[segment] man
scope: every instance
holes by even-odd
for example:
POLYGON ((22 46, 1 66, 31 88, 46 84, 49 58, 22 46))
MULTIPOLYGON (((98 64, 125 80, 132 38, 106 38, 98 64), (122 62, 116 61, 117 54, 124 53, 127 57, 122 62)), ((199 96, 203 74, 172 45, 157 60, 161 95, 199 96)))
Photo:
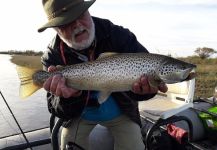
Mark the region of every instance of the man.
MULTIPOLYGON (((64 128, 63 128, 61 136, 61 149, 65 149, 66 144, 69 142, 74 142, 85 149, 88 149, 88 136, 92 129, 98 124, 100 124, 107 127, 114 137, 114 150, 143 150, 144 146, 140 129, 140 125, 141 125, 138 108, 138 101, 150 99, 159 91, 166 92, 168 88, 163 84, 158 87, 151 87, 148 83, 148 77, 141 77, 132 87, 133 91, 112 93, 105 103, 99 104, 97 101, 97 96, 98 92, 94 91, 81 91, 67 87, 65 83, 65 79, 60 75, 56 75, 49 78, 44 84, 44 89, 48 91, 47 98, 49 111, 59 117, 65 119, 66 122, 70 120, 64 128)), ((57 33, 57 34, 42 57, 42 63, 47 71, 54 71, 57 65, 67 65, 79 63, 86 61, 91 61, 96 59, 101 53, 108 52, 116 52, 120 53, 135 52, 148 52, 137 40, 134 34, 127 29, 113 24, 109 20, 92 17, 87 9, 96 1, 94 0, 89 1, 77 0, 43 0, 43 5, 49 21, 37 31, 41 32, 48 28, 53 28, 57 33)))

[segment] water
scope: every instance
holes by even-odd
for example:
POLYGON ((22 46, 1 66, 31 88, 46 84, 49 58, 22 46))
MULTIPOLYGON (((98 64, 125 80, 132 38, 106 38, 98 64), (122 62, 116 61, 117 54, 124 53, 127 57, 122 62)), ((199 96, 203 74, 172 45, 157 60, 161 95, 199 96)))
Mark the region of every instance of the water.
MULTIPOLYGON (((10 62, 10 56, 8 55, 1 55, 0 53, 0 90, 4 96, 22 128, 25 132, 41 128, 48 127, 49 125, 49 119, 50 115, 47 109, 46 94, 46 92, 42 89, 38 91, 31 96, 24 100, 20 99, 19 96, 19 86, 20 82, 16 71, 16 66, 10 62)), ((4 102, 2 97, 0 97, 0 138, 3 137, 11 135, 20 133, 20 132, 17 126, 4 102)))

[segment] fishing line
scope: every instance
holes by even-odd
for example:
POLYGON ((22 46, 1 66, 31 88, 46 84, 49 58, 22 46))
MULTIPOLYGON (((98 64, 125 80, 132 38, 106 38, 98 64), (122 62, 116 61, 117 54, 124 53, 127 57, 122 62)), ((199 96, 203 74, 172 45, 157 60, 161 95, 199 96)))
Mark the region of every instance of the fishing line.
POLYGON ((32 148, 26 136, 25 135, 25 134, 22 129, 17 120, 15 116, 10 108, 10 106, 8 104, 1 91, 0 92, 1 96, 3 99, 5 103, 13 118, 16 123, 24 138, 29 148, 32 150, 32 148))
MULTIPOLYGON (((73 52, 74 53, 78 56, 77 58, 85 62, 89 61, 88 60, 92 61, 96 58, 94 58, 94 54, 96 46, 96 38, 95 38, 90 47, 89 52, 89 58, 86 56, 72 49, 71 49, 73 52)), ((77 133, 78 131, 79 125, 82 119, 82 115, 83 115, 87 112, 85 111, 83 111, 78 119, 77 128, 76 126, 74 141, 72 144, 72 147, 66 148, 69 149, 73 149, 74 147, 75 146, 80 149, 83 150, 83 148, 75 143, 77 137, 77 133)), ((60 43, 60 47, 61 57, 65 65, 67 64, 64 52, 64 44, 62 40, 60 43)), ((85 109, 87 106, 90 96, 90 91, 86 91, 88 92, 87 95, 84 107, 83 109, 85 110, 85 109)), ((71 119, 70 121, 67 123, 71 123, 71 119)))
MULTIPOLYGON (((76 144, 75 142, 77 137, 77 133, 78 131, 79 125, 82 119, 82 116, 86 113, 85 108, 87 107, 90 97, 90 92, 88 89, 87 93, 88 91, 85 103, 83 110, 84 110, 81 114, 78 121, 75 133, 74 143, 75 143, 73 146, 76 146, 76 144)), ((88 60, 91 61, 95 60, 95 56, 93 55, 95 55, 94 51, 95 53, 96 43, 96 39, 94 39, 93 43, 91 45, 88 54, 89 52, 89 58, 87 57, 87 59, 85 59, 82 61, 87 62, 88 60)), ((72 52, 75 52, 79 57, 80 56, 82 55, 78 55, 79 53, 75 51, 72 52)), ((78 147, 82 150, 84 148, 80 147, 78 147)), ((84 57, 82 57, 80 58, 78 57, 80 59, 84 57)), ((86 57, 85 55, 82 56, 85 56, 86 57)), ((73 147, 72 148, 73 150, 73 147)))
MULTIPOLYGON (((76 147, 73 146, 75 146, 80 149, 83 150, 83 148, 79 145, 78 145, 75 143, 77 136, 78 129, 81 121, 82 119, 82 117, 86 112, 87 111, 83 111, 79 118, 78 117, 78 122, 76 127, 74 141, 72 144, 72 147, 68 146, 70 147, 67 149, 71 149, 74 150, 72 149, 76 147)), ((87 91, 87 95, 84 107, 84 110, 86 110, 85 109, 87 106, 90 96, 90 91, 87 91)))

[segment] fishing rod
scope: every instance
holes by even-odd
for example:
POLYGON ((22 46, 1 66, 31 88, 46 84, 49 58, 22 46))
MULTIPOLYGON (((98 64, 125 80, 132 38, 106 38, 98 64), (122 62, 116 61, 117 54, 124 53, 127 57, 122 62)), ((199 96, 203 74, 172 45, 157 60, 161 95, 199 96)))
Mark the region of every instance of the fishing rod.
POLYGON ((29 148, 32 150, 32 148, 26 136, 18 122, 15 116, 10 108, 10 106, 8 104, 1 91, 0 92, 1 96, 3 99, 5 103, 13 118, 16 123, 24 138, 29 148))

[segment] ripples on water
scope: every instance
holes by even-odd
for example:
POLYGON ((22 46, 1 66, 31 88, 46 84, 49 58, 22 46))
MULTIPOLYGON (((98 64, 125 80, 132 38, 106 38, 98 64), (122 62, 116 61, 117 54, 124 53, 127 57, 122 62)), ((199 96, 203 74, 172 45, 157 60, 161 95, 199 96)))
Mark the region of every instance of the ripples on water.
MULTIPOLYGON (((21 126, 24 131, 29 131, 35 129, 49 126, 49 114, 47 110, 47 105, 45 97, 46 93, 43 89, 41 89, 25 100, 21 100, 19 97, 19 86, 20 82, 16 71, 16 66, 10 62, 10 58, 12 58, 8 55, 1 55, 0 53, 0 90, 4 96, 21 126)), ((0 97, 0 137, 2 137, 18 133, 20 133, 4 102, 2 97, 0 97)))

